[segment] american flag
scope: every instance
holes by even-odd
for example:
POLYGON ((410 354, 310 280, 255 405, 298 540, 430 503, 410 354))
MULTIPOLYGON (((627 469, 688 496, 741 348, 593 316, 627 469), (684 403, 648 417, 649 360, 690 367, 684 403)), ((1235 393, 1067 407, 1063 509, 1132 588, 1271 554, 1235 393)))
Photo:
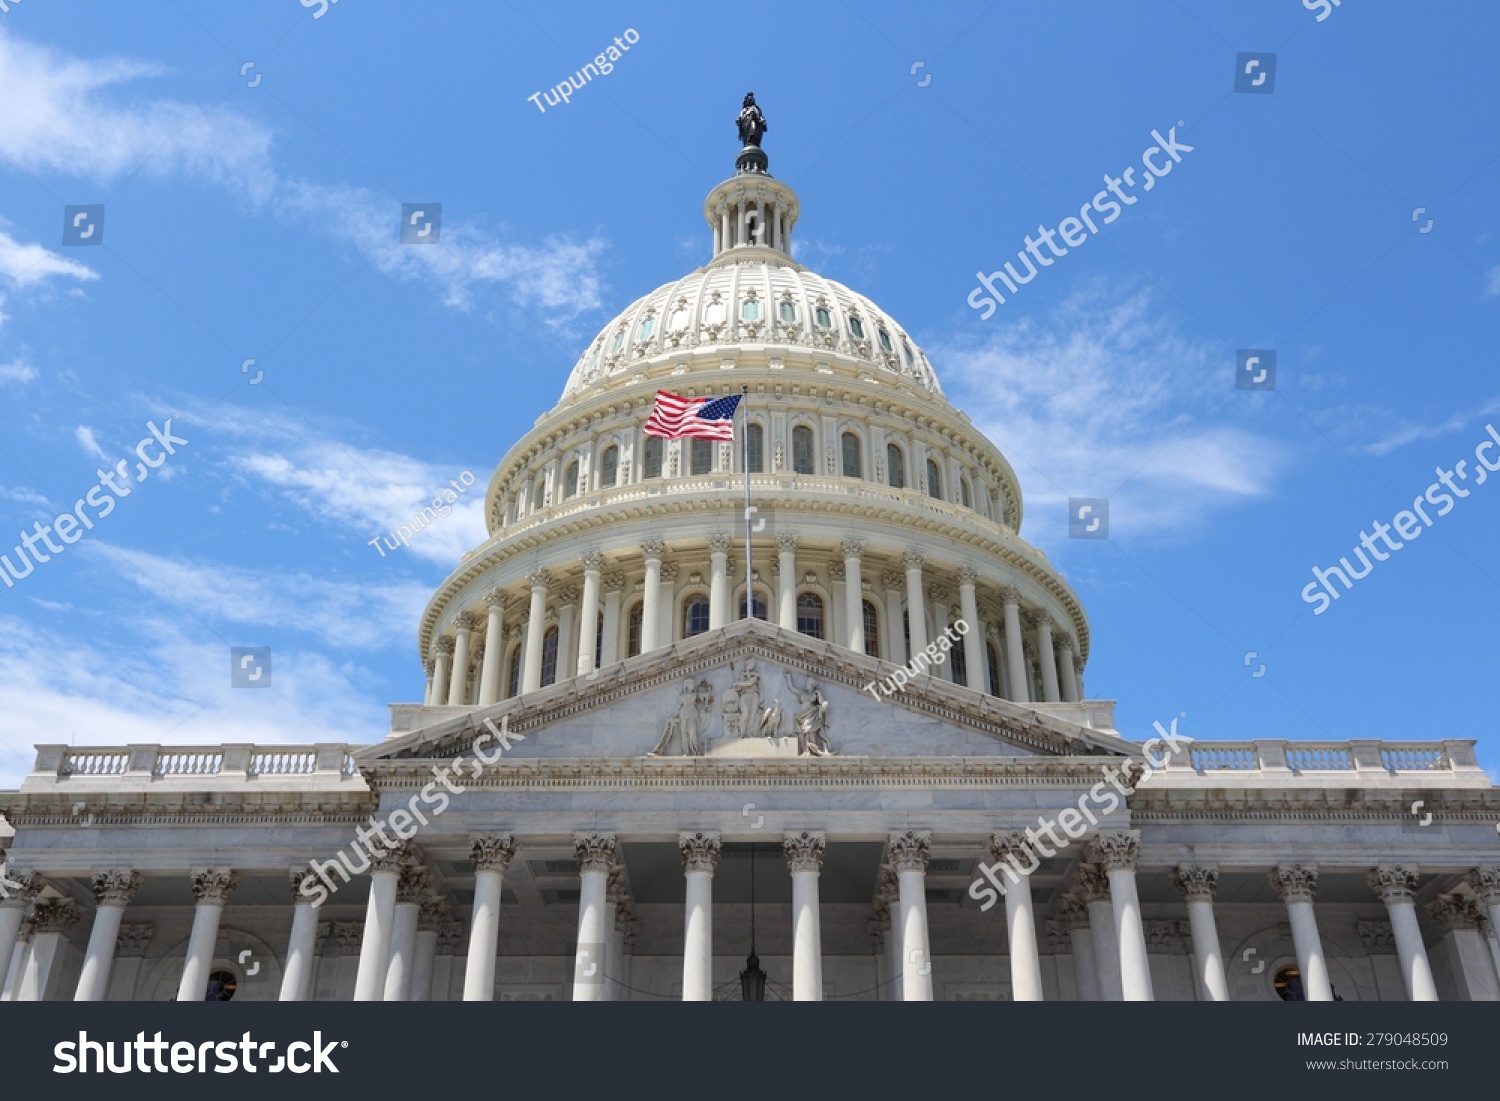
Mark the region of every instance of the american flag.
POLYGON ((657 391, 655 405, 643 431, 649 434, 670 439, 688 437, 733 442, 733 418, 742 395, 716 399, 698 398, 687 398, 664 391, 657 391))

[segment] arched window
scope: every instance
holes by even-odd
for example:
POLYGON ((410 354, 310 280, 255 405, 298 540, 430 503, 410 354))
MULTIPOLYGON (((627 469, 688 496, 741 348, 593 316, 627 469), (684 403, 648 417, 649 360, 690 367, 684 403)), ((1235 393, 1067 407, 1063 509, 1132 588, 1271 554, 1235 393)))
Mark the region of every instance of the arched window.
POLYGON ((849 328, 852 335, 857 339, 864 339, 865 333, 863 323, 859 317, 851 315, 849 319, 849 328))
POLYGON ((517 644, 511 654, 507 677, 508 690, 506 698, 515 698, 519 693, 522 662, 522 646, 517 644))
POLYGON ((691 441, 690 458, 690 474, 699 475, 711 473, 713 468, 714 441, 694 437, 691 441))
POLYGON ((616 484, 618 474, 619 456, 619 450, 617 446, 611 445, 604 451, 601 462, 601 469, 600 482, 601 488, 609 488, 616 484))
POLYGON ((814 474, 813 439, 812 429, 806 426, 800 425, 794 427, 792 436, 793 444, 793 472, 800 474, 814 474))
POLYGON ((880 345, 885 352, 893 352, 893 346, 889 334, 883 326, 877 329, 877 333, 880 345))
POLYGON ((862 478, 862 472, 861 449, 859 437, 853 432, 844 432, 841 438, 842 464, 842 476, 853 478, 862 478))
POLYGON ((596 623, 596 630, 594 664, 594 668, 598 669, 602 664, 602 657, 604 633, 604 616, 602 610, 597 614, 596 623))
POLYGON ((760 303, 758 299, 752 298, 743 301, 741 312, 742 319, 748 322, 755 322, 760 320, 760 303))
POLYGON ((569 499, 576 495, 578 491, 579 463, 575 460, 569 463, 565 472, 563 492, 563 499, 569 499))
POLYGON ((640 324, 638 333, 638 337, 641 342, 649 340, 654 330, 655 321, 654 317, 647 316, 640 324))
POLYGON ((815 311, 815 319, 817 326, 823 329, 831 328, 832 323, 830 311, 825 306, 818 306, 815 311))
MULTIPOLYGON (((767 597, 764 590, 756 589, 754 594, 753 609, 753 618, 764 621, 768 620, 768 610, 767 597)), ((744 595, 742 593, 739 605, 739 618, 746 619, 746 607, 744 595)))
POLYGON ((929 458, 926 463, 927 485, 927 495, 933 498, 942 499, 941 473, 935 460, 929 458))
POLYGON ((618 354, 623 347, 626 335, 626 331, 622 327, 615 335, 611 348, 611 354, 618 354))
POLYGON ((972 508, 972 498, 970 484, 966 478, 961 478, 960 483, 961 503, 966 508, 972 508))
POLYGON ((1001 697, 1001 681, 998 657, 994 644, 987 644, 986 648, 989 694, 996 697, 1001 697))
POLYGON ((643 478, 649 479, 662 477, 664 442, 661 437, 653 436, 647 436, 644 447, 644 464, 643 478))
POLYGON ((870 601, 866 600, 863 605, 864 648, 867 655, 877 658, 881 656, 880 652, 878 611, 875 605, 870 601))
POLYGON ((546 499, 546 485, 545 474, 538 477, 534 485, 533 498, 533 509, 540 509, 545 507, 546 499))
POLYGON ((705 632, 709 629, 709 622, 710 606, 708 598, 702 595, 697 595, 688 598, 684 604, 684 627, 683 634, 684 638, 696 636, 705 632))
POLYGON ((780 304, 779 308, 780 318, 783 323, 792 324, 796 322, 797 316, 796 306, 793 302, 784 300, 780 304))
POLYGON ((948 654, 948 660, 952 667, 954 683, 967 687, 969 683, 968 679, 967 658, 962 637, 960 640, 954 643, 948 654))
POLYGON ((901 448, 895 443, 888 443, 887 448, 887 461, 888 483, 891 487, 900 489, 906 486, 906 476, 904 454, 901 448))
POLYGON ((640 655, 642 642, 643 604, 638 601, 631 606, 627 618, 627 657, 640 655))
POLYGON ((542 666, 540 683, 542 687, 549 686, 555 683, 557 678, 557 671, 559 636, 558 627, 555 625, 548 628, 544 634, 542 646, 542 666))
POLYGON ((796 608, 797 612, 797 631, 817 639, 824 639, 824 605, 821 596, 811 592, 800 594, 797 598, 796 608))
POLYGON ((750 423, 747 429, 748 468, 750 473, 764 473, 764 427, 757 423, 750 423))

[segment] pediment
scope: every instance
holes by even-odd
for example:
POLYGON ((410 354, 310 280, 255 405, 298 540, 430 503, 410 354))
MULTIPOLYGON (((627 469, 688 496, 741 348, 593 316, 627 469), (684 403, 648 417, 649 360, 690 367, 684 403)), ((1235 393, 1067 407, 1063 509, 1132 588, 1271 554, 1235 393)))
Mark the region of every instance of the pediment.
POLYGON ((834 756, 864 758, 938 758, 1123 755, 1135 749, 1108 725, 1108 704, 1028 707, 985 695, 934 676, 917 678, 902 691, 886 695, 878 687, 894 670, 893 665, 749 619, 565 683, 484 708, 405 708, 409 728, 355 754, 361 760, 449 756, 465 751, 490 722, 509 731, 513 739, 506 758, 641 759, 654 751, 663 757, 748 758, 795 757, 825 741, 834 756))

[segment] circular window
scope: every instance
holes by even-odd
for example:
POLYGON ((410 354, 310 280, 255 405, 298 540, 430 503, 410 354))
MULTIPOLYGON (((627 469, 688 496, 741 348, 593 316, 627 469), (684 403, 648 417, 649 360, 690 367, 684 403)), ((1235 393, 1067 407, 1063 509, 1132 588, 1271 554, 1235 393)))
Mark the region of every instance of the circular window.
POLYGON ((205 1001, 227 1002, 233 998, 237 988, 237 978, 233 972, 225 969, 219 969, 211 972, 208 979, 205 1001))
POLYGON ((1306 1001, 1299 969, 1294 966, 1281 968, 1274 976, 1273 984, 1277 994, 1284 1001, 1306 1001))

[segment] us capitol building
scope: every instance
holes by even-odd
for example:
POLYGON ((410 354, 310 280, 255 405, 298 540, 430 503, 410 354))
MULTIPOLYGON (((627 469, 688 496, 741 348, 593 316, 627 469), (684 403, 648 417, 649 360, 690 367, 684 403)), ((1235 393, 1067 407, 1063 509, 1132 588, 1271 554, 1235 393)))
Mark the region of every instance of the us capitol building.
POLYGON ((390 733, 371 744, 37 747, 34 771, 0 798, 6 858, 0 903, 0 998, 7 1000, 1302 1000, 1500 1000, 1500 796, 1476 761, 1473 740, 1184 743, 1174 753, 1121 736, 1109 701, 1085 690, 1091 631, 1078 596, 1042 553, 1023 542, 1021 489, 1007 458, 948 401, 922 348, 875 302, 793 261, 799 197, 769 173, 760 111, 747 96, 735 172, 704 200, 713 253, 707 264, 633 301, 580 354, 555 405, 498 463, 486 489, 487 539, 463 557, 426 606, 416 637, 427 686, 420 702, 393 705, 390 733), (658 389, 695 400, 744 395, 732 443, 643 434, 658 389), (944 656, 925 670, 894 675, 924 651, 944 656), (1032 873, 1013 882, 995 863, 1010 857, 1032 873))

